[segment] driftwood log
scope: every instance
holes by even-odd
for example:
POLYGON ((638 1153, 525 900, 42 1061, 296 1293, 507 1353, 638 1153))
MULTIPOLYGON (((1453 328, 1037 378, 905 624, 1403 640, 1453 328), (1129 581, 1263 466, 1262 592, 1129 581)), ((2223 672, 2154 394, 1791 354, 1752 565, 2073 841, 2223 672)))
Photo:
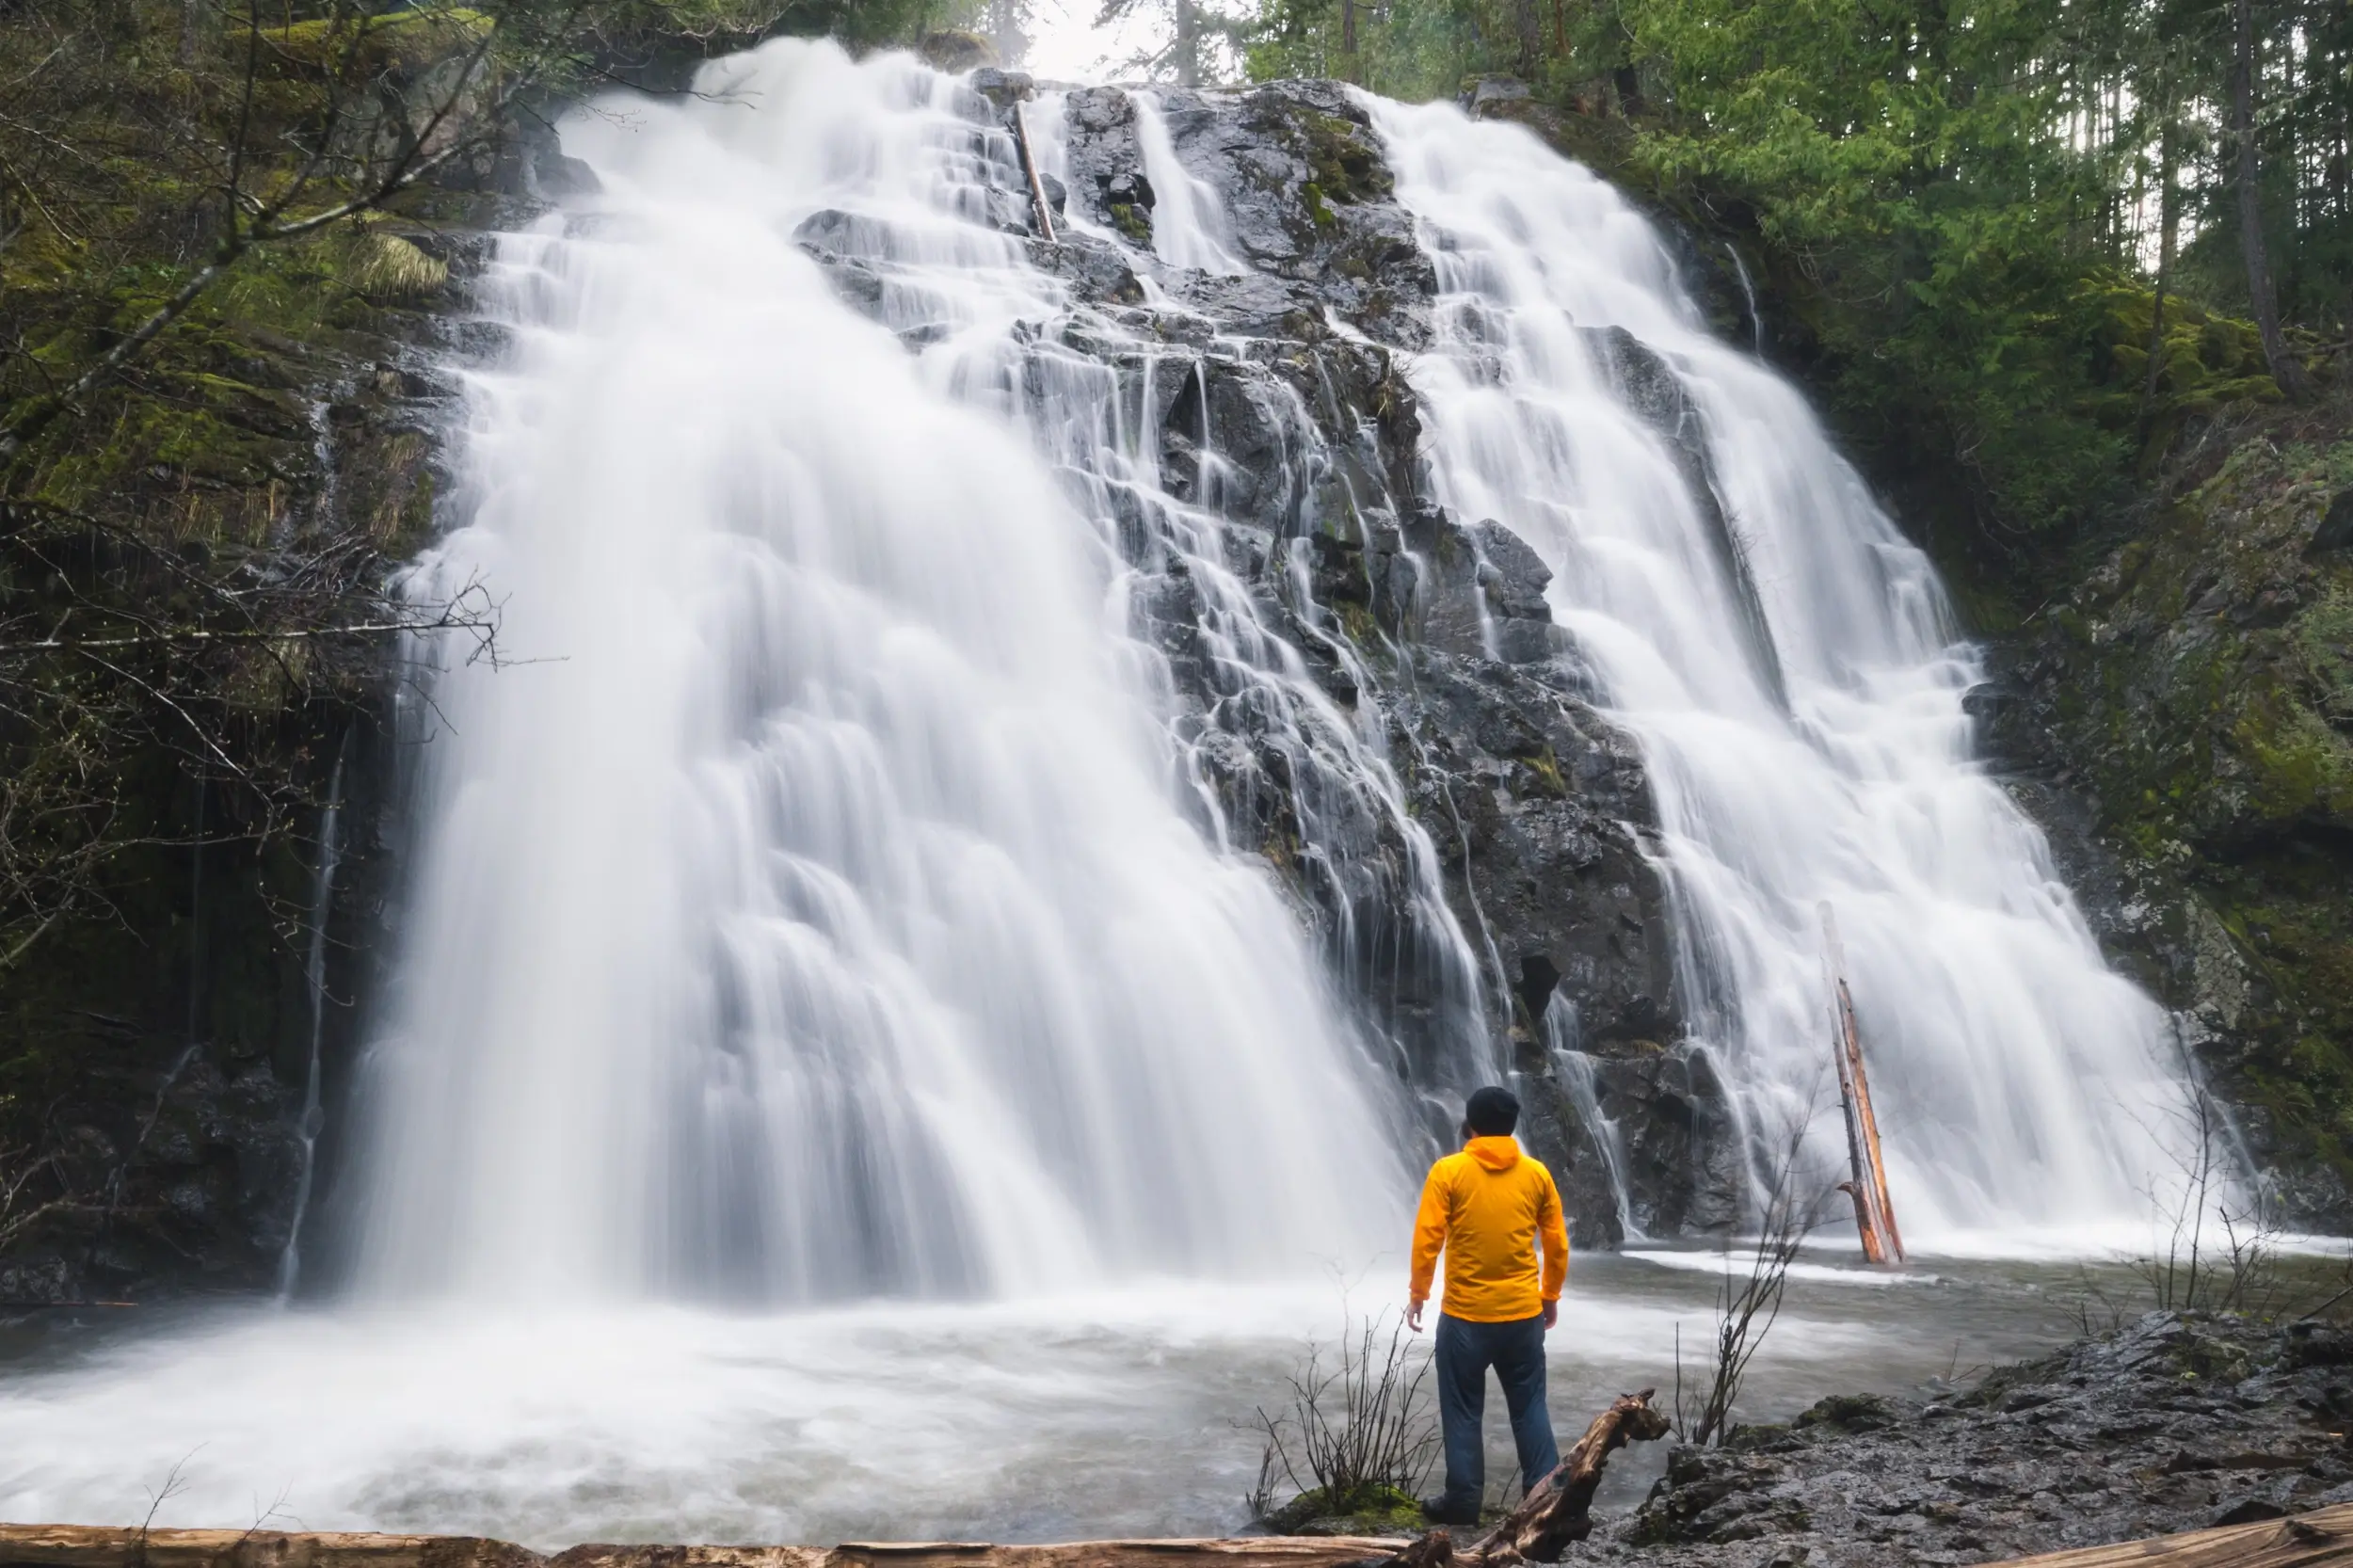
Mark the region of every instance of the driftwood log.
POLYGON ((2005 1568, 2124 1568, 2128 1565, 2146 1565, 2150 1568, 2319 1568, 2323 1565, 2353 1564, 2353 1504, 2341 1504, 2277 1520, 2233 1526, 2013 1560, 2005 1568))
MULTIPOLYGON (((1429 1544, 1446 1542, 1446 1531, 1435 1531, 1401 1553, 1397 1540, 1375 1538, 1289 1538, 1115 1541, 1043 1545, 997 1545, 957 1543, 850 1544, 835 1547, 752 1546, 584 1545, 549 1556, 506 1542, 469 1537, 0 1525, 0 1568, 545 1568, 552 1563, 569 1568, 1337 1568, 1349 1562, 1446 1562, 1429 1544)), ((2353 1503, 2280 1519, 2012 1560, 2005 1568, 2353 1568, 2353 1503)), ((1482 1552, 1513 1528, 1509 1521, 1470 1551, 1482 1552)), ((1597 1482, 1603 1453, 1596 1453, 1586 1473, 1597 1482)))
POLYGON ((0 1525, 0 1568, 1332 1568, 1394 1554, 1401 1541, 1375 1537, 1136 1540, 1031 1545, 926 1542, 805 1546, 585 1544, 550 1555, 503 1541, 472 1537, 0 1525))
POLYGON ((1849 1147, 1851 1178, 1839 1189, 1849 1193, 1854 1207, 1860 1240, 1866 1260, 1875 1263, 1905 1261, 1905 1250, 1895 1219, 1886 1178, 1884 1159, 1864 1062, 1852 998, 1845 974, 1844 952, 1832 906, 1826 900, 1817 905, 1824 939, 1824 968, 1833 994, 1834 1056, 1849 1147))
POLYGON ((1454 1550, 1449 1531, 1435 1529, 1392 1560, 1396 1568, 1444 1568, 1456 1563, 1502 1568, 1528 1561, 1557 1562, 1567 1544, 1584 1539, 1592 1531, 1591 1505, 1609 1456, 1630 1441, 1652 1441, 1668 1434, 1669 1417, 1649 1404, 1657 1390, 1647 1389, 1639 1394, 1622 1396, 1595 1418, 1565 1457, 1495 1529, 1460 1553, 1454 1550))

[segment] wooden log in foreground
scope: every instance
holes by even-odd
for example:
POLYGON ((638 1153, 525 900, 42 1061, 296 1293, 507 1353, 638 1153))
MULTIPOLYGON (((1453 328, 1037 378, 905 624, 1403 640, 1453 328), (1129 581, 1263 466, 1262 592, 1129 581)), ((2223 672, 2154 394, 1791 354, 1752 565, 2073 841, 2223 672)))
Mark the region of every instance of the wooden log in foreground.
MULTIPOLYGON (((1029 1546, 947 1543, 849 1544, 834 1547, 757 1546, 584 1545, 549 1556, 503 1541, 466 1537, 0 1525, 0 1568, 1337 1568, 1372 1560, 1444 1562, 1446 1531, 1434 1531, 1401 1554, 1399 1539, 1289 1537, 1110 1541, 1029 1546)), ((2284 1518, 2008 1560, 1999 1568, 2353 1568, 2353 1503, 2284 1518)), ((1509 1521, 1470 1551, 1517 1549, 1509 1521)))
POLYGON ((1585 1539, 1593 1528, 1590 1507, 1609 1456, 1629 1441, 1652 1441, 1668 1434, 1670 1419, 1649 1404, 1656 1391, 1648 1388, 1638 1395, 1623 1395, 1594 1419, 1566 1456, 1496 1528, 1458 1555, 1448 1531, 1434 1530, 1396 1556, 1390 1568, 1444 1568, 1456 1563, 1484 1568, 1510 1568, 1524 1562, 1556 1562, 1568 1544, 1585 1539))
POLYGON ((0 1568, 1331 1568, 1391 1557, 1405 1544, 1401 1539, 1372 1537, 1139 1540, 1027 1545, 961 1543, 851 1543, 833 1547, 584 1544, 550 1556, 495 1539, 450 1536, 105 1528, 48 1525, 0 1525, 0 1568))
POLYGON ((2153 1568, 2318 1568, 2322 1565, 2353 1564, 2353 1504, 2340 1504, 2283 1518, 2011 1560, 2001 1568, 2121 1568, 2144 1564, 2153 1568))

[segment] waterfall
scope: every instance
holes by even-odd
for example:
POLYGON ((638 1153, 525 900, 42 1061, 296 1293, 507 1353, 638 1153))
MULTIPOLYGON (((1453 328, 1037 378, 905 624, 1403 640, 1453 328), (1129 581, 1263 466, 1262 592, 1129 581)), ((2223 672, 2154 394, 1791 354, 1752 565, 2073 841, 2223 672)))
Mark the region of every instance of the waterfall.
POLYGON ((1817 906, 1827 900, 1842 926, 1903 1229, 1916 1244, 1966 1232, 2145 1224, 2151 1185, 2172 1174, 2185 1080, 2158 1006, 2105 965, 2039 832, 1975 760, 1962 695, 1982 677, 1977 652, 1959 635, 1936 573, 1877 506, 1795 390, 1750 356, 1706 334, 1657 233, 1613 188, 1513 125, 1474 121, 1448 104, 1410 107, 1367 99, 1439 279, 1433 349, 1415 360, 1436 498, 1462 518, 1501 520, 1552 568, 1549 602, 1594 673, 1606 708, 1640 740, 1652 780, 1692 1041, 1729 1086, 1758 1168, 1789 1126, 1814 1120, 1810 1147, 1826 1167, 1843 1160, 1827 1064, 1831 1034, 1817 906))
MULTIPOLYGON (((895 56, 856 65, 832 45, 784 40, 706 70, 694 97, 569 121, 565 145, 597 169, 603 195, 503 241, 485 295, 513 350, 472 381, 456 530, 418 572, 426 598, 478 578, 503 600, 502 664, 454 663, 432 679, 419 857, 395 993, 360 1074, 366 1140, 358 1283, 376 1294, 712 1296, 761 1301, 1044 1290, 1139 1274, 1253 1275, 1367 1256, 1400 1225, 1409 1197, 1391 1110, 1296 916, 1264 870, 1221 849, 1169 707, 1165 660, 1133 639, 1113 506, 1080 503, 1152 480, 1119 379, 1101 363, 1036 344, 1068 294, 990 223, 1022 212, 1014 150, 966 87, 895 56)), ((1239 612, 1211 652, 1317 751, 1363 750, 1239 612)), ((1213 537, 1189 581, 1214 601, 1213 537)))
MULTIPOLYGON (((1101 311, 1027 248, 1028 196, 1011 137, 971 88, 906 60, 783 40, 707 68, 682 102, 617 102, 564 128, 602 189, 501 242, 482 299, 511 347, 471 379, 454 532, 414 575, 427 600, 479 581, 506 606, 499 657, 437 667, 411 718, 424 756, 405 951, 360 1072, 359 1284, 379 1294, 706 1296, 760 1302, 1043 1291, 1144 1274, 1267 1275, 1393 1247, 1413 1160, 1448 1130, 1449 1093, 1500 1077, 1501 961, 1468 887, 1475 944, 1449 905, 1433 835, 1460 835, 1445 770, 1413 759, 1426 796, 1409 811, 1382 711, 1362 648, 1315 592, 1306 546, 1329 509, 1400 506, 1336 440, 1337 398, 1273 377, 1224 383, 1273 434, 1247 463, 1210 440, 1212 374, 1266 357, 1172 302, 1193 286, 1246 296, 1251 264, 1210 170, 1178 153, 1198 98, 1136 93, 1088 112, 1128 116, 1153 209, 1149 248, 1069 213, 1068 227, 1132 261, 1141 306, 1101 311)), ((1701 328, 1656 234, 1609 187, 1515 129, 1366 99, 1440 283, 1427 351, 1401 357, 1420 401, 1428 486, 1458 521, 1497 520, 1551 568, 1550 604, 1607 709, 1648 762, 1688 1023, 1754 1152, 1811 1116, 1825 1162, 1828 1016, 1812 911, 1828 900, 1845 925, 1907 1233, 1918 1240, 2137 1216, 2180 1090, 2153 1002, 2107 969, 2034 828, 1973 761, 1961 696, 1979 673, 1926 561, 1874 505, 1789 385, 1701 328)), ((1550 1052, 1625 1205, 1625 1147, 1591 1059, 1550 1052)), ((1067 101, 1048 93, 1030 108, 1038 168, 1068 183, 1067 101)))
POLYGON ((1249 267, 1233 252, 1230 227, 1225 222, 1214 187, 1185 166, 1178 158, 1160 94, 1148 91, 1131 93, 1143 168, 1156 198, 1152 215, 1154 253, 1172 266, 1232 275, 1246 273, 1249 267))

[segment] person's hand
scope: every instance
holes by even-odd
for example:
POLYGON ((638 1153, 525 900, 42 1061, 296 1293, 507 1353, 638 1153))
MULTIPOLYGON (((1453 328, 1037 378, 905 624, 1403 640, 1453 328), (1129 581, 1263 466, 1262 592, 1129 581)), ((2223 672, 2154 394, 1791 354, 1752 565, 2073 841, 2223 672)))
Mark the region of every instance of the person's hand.
POLYGON ((1557 1299, 1544 1302, 1542 1319, 1543 1326, 1547 1332, 1557 1325, 1559 1315, 1559 1303, 1557 1299))
POLYGON ((1412 1299, 1409 1303, 1406 1312, 1406 1322, 1410 1331, 1419 1333, 1423 1331, 1422 1316, 1426 1303, 1421 1299, 1412 1299))

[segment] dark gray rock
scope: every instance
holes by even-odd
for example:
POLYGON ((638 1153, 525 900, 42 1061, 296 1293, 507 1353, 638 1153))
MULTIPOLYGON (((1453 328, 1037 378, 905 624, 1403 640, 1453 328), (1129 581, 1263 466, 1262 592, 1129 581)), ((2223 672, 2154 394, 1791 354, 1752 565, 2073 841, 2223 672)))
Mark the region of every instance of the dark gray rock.
POLYGON ((2309 558, 2328 552, 2353 549, 2353 489, 2339 491, 2331 500, 2315 527, 2304 552, 2309 558))
POLYGON ((983 66, 971 72, 968 81, 972 89, 1001 108, 1033 97, 1033 82, 1029 73, 992 66, 983 66))
MULTIPOLYGON (((1433 1144, 1449 1137, 1464 1059, 1509 1060, 1529 1105, 1528 1142, 1557 1169, 1581 1243, 1617 1240, 1623 1206, 1645 1230, 1721 1229, 1737 1216, 1735 1150, 1715 1077, 1685 1045, 1665 893, 1639 840, 1652 809, 1637 748, 1593 709, 1586 673, 1545 600, 1550 572, 1528 544, 1494 521, 1450 519, 1424 493, 1418 407, 1395 356, 1425 344, 1433 280, 1361 108, 1331 83, 1285 83, 1241 91, 1163 91, 1160 101, 1178 158, 1216 191, 1251 273, 1228 277, 1164 268, 1153 256, 1133 103, 1115 88, 1075 91, 1067 102, 1072 201, 1128 240, 1124 267, 1078 240, 1034 253, 1077 286, 1082 307, 1057 341, 1153 379, 1163 489, 1225 519, 1230 567, 1327 696, 1384 736, 1412 818, 1434 849, 1452 920, 1478 956, 1486 1010, 1472 1010, 1430 913, 1413 908, 1412 848, 1379 809, 1318 784, 1320 743, 1220 683, 1203 585, 1163 557, 1149 503, 1137 495, 1098 498, 1141 580, 1138 628, 1164 655, 1225 829, 1291 880, 1343 983, 1424 1102, 1433 1144), (1156 273, 1166 305, 1134 310, 1136 273, 1156 273), (1130 346, 1138 335, 1157 345, 1147 362, 1130 346)), ((1641 405, 1703 480, 1696 414, 1671 366, 1622 333, 1608 362, 1647 392, 1641 405)))
POLYGON ((2227 1317, 2159 1313, 2038 1362, 1998 1368, 1973 1385, 1934 1387, 1925 1400, 1844 1395, 1823 1400, 1787 1424, 1737 1429, 1722 1448, 1673 1449, 1665 1475, 1639 1512, 1599 1528, 1577 1558, 1673 1568, 1801 1561, 1816 1568, 1981 1561, 2266 1518, 2353 1498, 2353 1457, 2343 1435, 2353 1400, 2337 1332, 2305 1324, 2275 1329, 2227 1317))

